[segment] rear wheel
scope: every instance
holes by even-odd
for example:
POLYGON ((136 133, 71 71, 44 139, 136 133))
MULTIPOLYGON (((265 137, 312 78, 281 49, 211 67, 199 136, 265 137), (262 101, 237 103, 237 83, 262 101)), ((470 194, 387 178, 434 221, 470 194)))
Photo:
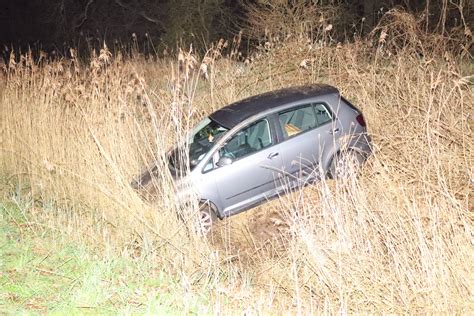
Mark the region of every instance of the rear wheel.
POLYGON ((197 226, 197 232, 202 235, 206 235, 211 231, 212 227, 217 220, 217 216, 214 208, 212 204, 208 201, 205 201, 200 203, 199 210, 199 214, 197 226))
POLYGON ((342 152, 336 155, 333 159, 331 163, 329 172, 332 179, 346 179, 351 177, 357 174, 357 173, 364 161, 363 155, 357 152, 352 150, 347 150, 349 151, 342 152))

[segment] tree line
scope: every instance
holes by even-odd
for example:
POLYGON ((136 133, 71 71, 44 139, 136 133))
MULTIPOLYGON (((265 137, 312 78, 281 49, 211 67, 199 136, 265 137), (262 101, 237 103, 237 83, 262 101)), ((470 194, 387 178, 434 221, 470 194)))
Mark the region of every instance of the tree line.
POLYGON ((254 37, 265 36, 271 26, 266 27, 261 24, 283 25, 289 21, 285 14, 297 18, 308 18, 307 12, 317 11, 326 24, 337 26, 334 30, 335 36, 344 37, 355 28, 362 34, 370 32, 384 13, 396 6, 414 14, 419 18, 426 20, 426 27, 435 32, 443 32, 462 23, 472 26, 474 13, 472 1, 458 0, 423 0, 419 1, 401 0, 211 0, 19 0, 4 0, 3 9, 0 9, 0 28, 3 34, 1 40, 3 45, 9 47, 41 46, 42 49, 47 50, 73 46, 85 50, 101 45, 105 41, 110 46, 137 43, 141 49, 162 51, 164 47, 174 47, 178 41, 184 44, 192 43, 197 47, 203 48, 220 38, 229 38, 245 28, 253 31, 254 37), (279 16, 281 21, 264 20, 266 16, 279 10, 283 13, 279 16))

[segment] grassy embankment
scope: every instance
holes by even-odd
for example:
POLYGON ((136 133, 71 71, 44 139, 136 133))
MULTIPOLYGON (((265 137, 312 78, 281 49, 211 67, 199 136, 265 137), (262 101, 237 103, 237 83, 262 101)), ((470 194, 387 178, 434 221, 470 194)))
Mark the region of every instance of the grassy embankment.
MULTIPOLYGON (((404 312, 465 312, 473 309, 473 268, 472 206, 473 152, 472 119, 474 99, 468 77, 473 71, 472 64, 447 52, 443 54, 427 46, 422 57, 420 39, 407 37, 403 48, 392 49, 389 33, 372 46, 363 41, 339 45, 309 45, 305 39, 291 38, 279 43, 271 43, 244 68, 216 46, 203 58, 185 53, 178 59, 147 60, 136 54, 130 58, 112 56, 104 49, 86 66, 73 59, 35 63, 26 55, 3 74, 0 92, 0 169, 3 175, 0 233, 0 303, 4 312, 27 311, 156 312, 161 311, 234 312, 246 309, 264 313, 369 311, 404 312), (144 202, 129 186, 129 181, 151 158, 161 162, 167 147, 182 137, 183 131, 203 116, 228 103, 270 89, 312 82, 331 83, 364 112, 376 150, 357 179, 338 184, 327 180, 223 222, 209 239, 190 234, 176 217, 177 205, 165 172, 152 202, 144 202), (207 64, 208 81, 199 76, 201 62, 207 64)), ((180 210, 191 217, 196 209, 180 210)))

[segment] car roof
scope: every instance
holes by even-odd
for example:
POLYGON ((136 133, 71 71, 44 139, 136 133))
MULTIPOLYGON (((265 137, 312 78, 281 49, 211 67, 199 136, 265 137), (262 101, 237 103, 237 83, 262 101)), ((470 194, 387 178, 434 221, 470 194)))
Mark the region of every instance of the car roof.
POLYGON ((270 110, 291 102, 334 93, 339 93, 338 89, 332 86, 324 84, 311 84, 313 85, 308 85, 285 88, 268 92, 247 98, 236 102, 222 108, 210 115, 210 119, 229 129, 232 128, 244 120, 252 116, 267 110, 270 110))

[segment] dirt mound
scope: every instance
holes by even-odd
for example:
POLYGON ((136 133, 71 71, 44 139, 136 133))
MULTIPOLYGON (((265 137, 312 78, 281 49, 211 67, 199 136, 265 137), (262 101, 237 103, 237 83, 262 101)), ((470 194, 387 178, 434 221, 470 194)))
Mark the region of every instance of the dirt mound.
POLYGON ((265 257, 273 257, 280 256, 286 252, 288 244, 291 239, 290 223, 288 213, 287 215, 281 206, 281 201, 277 199, 250 210, 223 220, 217 223, 209 237, 209 239, 213 247, 228 254, 234 260, 239 260, 243 262, 251 262, 258 258, 265 257))

